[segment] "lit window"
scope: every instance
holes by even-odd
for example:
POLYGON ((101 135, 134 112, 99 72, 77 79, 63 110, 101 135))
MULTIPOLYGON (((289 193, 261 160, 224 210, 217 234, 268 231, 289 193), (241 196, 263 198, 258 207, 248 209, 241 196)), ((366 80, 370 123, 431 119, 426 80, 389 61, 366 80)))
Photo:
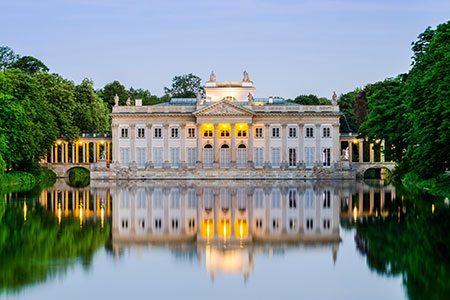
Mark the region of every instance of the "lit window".
POLYGON ((204 137, 213 137, 213 131, 211 130, 204 130, 204 137))
POLYGON ((194 138, 195 136, 195 128, 188 128, 188 138, 194 138))
POLYGON ((241 129, 237 131, 237 136, 240 137, 245 137, 247 136, 246 131, 247 130, 241 130, 241 129))
POLYGON ((223 137, 230 137, 230 131, 228 130, 221 130, 220 132, 220 136, 223 137))

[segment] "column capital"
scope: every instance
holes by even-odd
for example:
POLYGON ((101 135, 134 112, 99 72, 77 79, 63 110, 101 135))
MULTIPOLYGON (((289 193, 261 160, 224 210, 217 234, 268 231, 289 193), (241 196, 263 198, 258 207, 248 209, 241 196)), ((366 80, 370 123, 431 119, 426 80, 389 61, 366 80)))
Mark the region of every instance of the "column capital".
POLYGON ((165 128, 168 128, 169 126, 169 124, 163 124, 164 129, 165 128))
POLYGON ((283 128, 287 127, 287 123, 283 123, 281 124, 282 128, 283 128))
POLYGON ((151 123, 147 123, 146 126, 148 128, 152 128, 152 124, 151 123))
POLYGON ((112 126, 111 124, 112 128, 117 128, 120 126, 117 124, 112 124, 112 126))
POLYGON ((185 125, 187 124, 184 123, 180 124, 181 129, 182 128, 185 128, 187 126, 185 125))
POLYGON ((135 128, 136 126, 136 124, 130 124, 129 127, 131 128, 135 128))
POLYGON ((304 127, 305 124, 302 122, 303 123, 299 123, 298 126, 300 127, 304 127))
POLYGON ((323 125, 321 124, 315 124, 316 129, 317 128, 319 128, 323 125))

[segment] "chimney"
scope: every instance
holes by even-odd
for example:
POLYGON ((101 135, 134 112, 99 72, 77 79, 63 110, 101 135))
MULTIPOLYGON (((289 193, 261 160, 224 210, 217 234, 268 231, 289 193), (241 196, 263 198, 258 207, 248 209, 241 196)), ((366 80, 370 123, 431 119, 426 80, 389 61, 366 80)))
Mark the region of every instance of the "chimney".
POLYGON ((135 99, 135 106, 142 106, 142 99, 135 99))

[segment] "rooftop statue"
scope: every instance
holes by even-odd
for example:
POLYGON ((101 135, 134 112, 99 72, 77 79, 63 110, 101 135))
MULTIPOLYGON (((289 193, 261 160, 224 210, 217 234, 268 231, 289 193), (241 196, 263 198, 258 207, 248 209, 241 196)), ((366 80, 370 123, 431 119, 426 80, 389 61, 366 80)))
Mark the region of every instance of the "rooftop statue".
POLYGON ((126 101, 126 105, 129 106, 131 105, 131 100, 129 96, 128 99, 126 101))
POLYGON ((113 106, 119 106, 119 98, 117 94, 115 94, 114 99, 115 105, 113 106))
POLYGON ((334 90, 332 97, 332 105, 337 105, 337 102, 338 98, 336 93, 334 90))
POLYGON ((216 76, 214 72, 212 71, 210 75, 210 77, 209 81, 216 81, 216 76))
POLYGON ((200 93, 197 93, 196 97, 197 101, 197 105, 203 105, 202 97, 200 93))
POLYGON ((245 82, 249 82, 250 81, 249 76, 246 70, 245 72, 244 70, 243 74, 244 78, 243 76, 243 81, 245 82))

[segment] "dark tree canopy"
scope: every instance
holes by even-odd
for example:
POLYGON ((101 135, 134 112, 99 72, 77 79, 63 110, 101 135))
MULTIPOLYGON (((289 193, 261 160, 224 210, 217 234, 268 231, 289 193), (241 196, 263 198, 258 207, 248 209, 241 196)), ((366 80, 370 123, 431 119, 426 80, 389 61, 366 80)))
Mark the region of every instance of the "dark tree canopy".
POLYGON ((354 113, 354 109, 355 101, 360 91, 359 89, 349 92, 345 94, 341 94, 338 99, 338 104, 341 112, 345 113, 340 119, 340 132, 358 132, 359 125, 356 121, 356 117, 354 113))
POLYGON ((289 100, 291 101, 298 104, 303 105, 331 105, 331 101, 329 99, 322 97, 320 98, 315 95, 309 94, 311 95, 301 95, 297 96, 294 100, 289 100))
POLYGON ((111 111, 112 107, 114 106, 114 96, 117 94, 119 98, 119 105, 125 105, 127 100, 130 96, 128 92, 125 88, 120 82, 116 80, 111 83, 108 83, 104 88, 99 91, 100 96, 107 105, 109 110, 111 111))
POLYGON ((128 92, 130 95, 131 99, 135 100, 136 99, 142 99, 142 105, 152 105, 160 103, 167 102, 171 99, 167 96, 160 97, 151 94, 149 90, 145 90, 140 88, 138 89, 134 89, 131 87, 128 92))
POLYGON ((197 76, 190 73, 187 75, 175 76, 172 81, 172 87, 170 88, 165 87, 164 89, 166 94, 168 94, 172 98, 195 98, 198 93, 203 96, 205 92, 201 84, 201 79, 197 76))
POLYGON ((359 92, 357 97, 355 98, 354 111, 355 116, 357 124, 360 125, 366 120, 367 116, 367 109, 368 109, 367 105, 367 101, 366 92, 365 90, 359 92))
POLYGON ((12 64, 16 62, 19 57, 18 55, 14 53, 14 51, 10 48, 5 46, 1 46, 0 49, 0 70, 3 70, 8 68, 11 67, 12 64))
POLYGON ((9 66, 12 68, 16 68, 20 69, 30 75, 35 74, 41 72, 48 72, 49 68, 41 61, 40 60, 30 56, 24 56, 19 58, 9 66))

